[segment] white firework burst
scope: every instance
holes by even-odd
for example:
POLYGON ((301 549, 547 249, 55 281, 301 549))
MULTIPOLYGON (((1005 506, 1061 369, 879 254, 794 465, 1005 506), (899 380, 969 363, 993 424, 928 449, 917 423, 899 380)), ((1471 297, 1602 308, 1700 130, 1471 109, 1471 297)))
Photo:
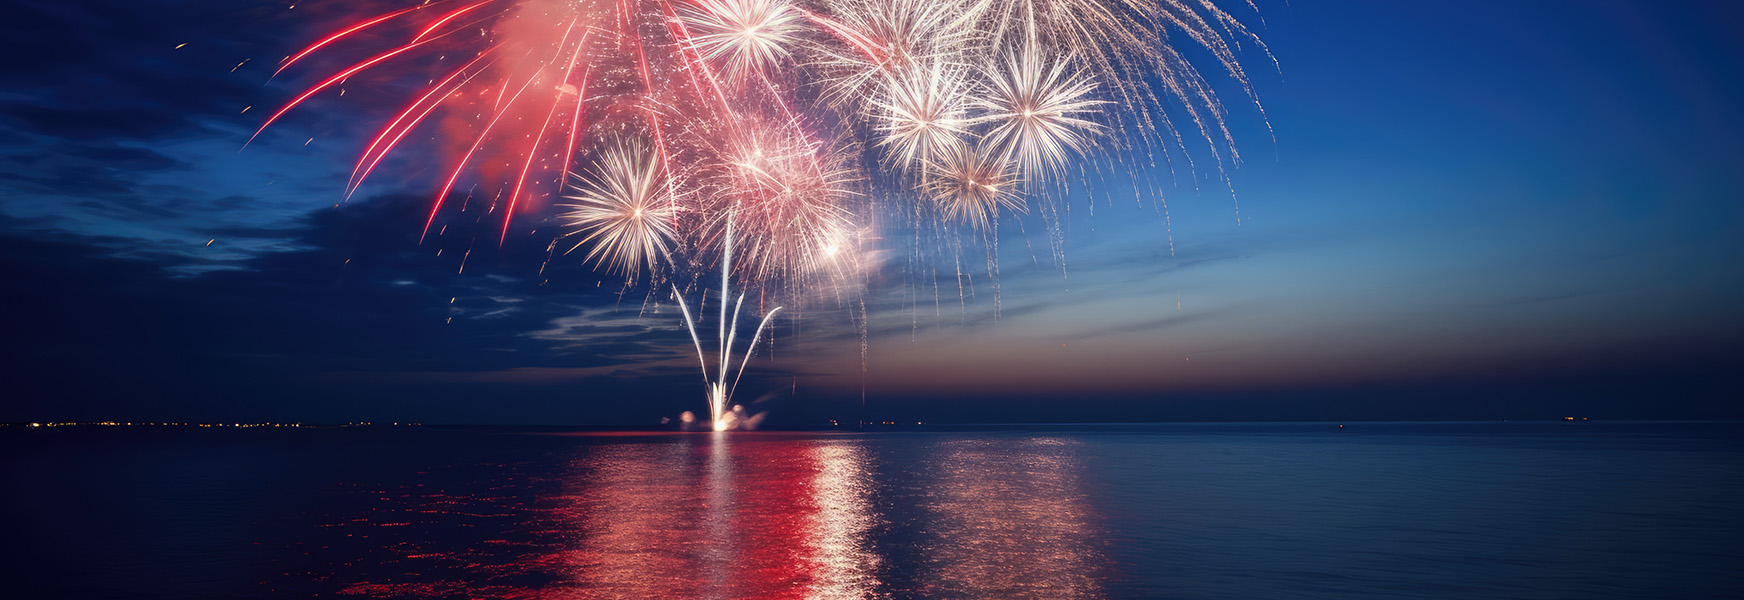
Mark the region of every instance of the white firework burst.
POLYGON ((846 207, 854 177, 842 146, 809 139, 795 127, 746 127, 747 135, 734 139, 726 155, 728 169, 716 182, 715 196, 722 206, 713 211, 720 216, 721 231, 729 219, 735 233, 739 269, 756 280, 784 279, 789 281, 804 280, 823 273, 836 257, 848 232, 852 231, 852 216, 846 207))
POLYGON ((977 102, 988 112, 976 120, 994 123, 986 138, 1014 161, 1027 179, 1037 179, 1046 171, 1057 173, 1064 168, 1069 152, 1082 155, 1088 150, 1090 134, 1101 129, 1101 125, 1082 118, 1098 111, 1097 107, 1108 102, 1089 98, 1097 85, 1080 72, 1068 71, 1069 57, 1062 57, 1051 64, 1032 46, 1019 53, 1007 55, 1003 68, 989 72, 986 96, 977 102))
POLYGON ((570 210, 560 216, 565 226, 571 228, 564 236, 583 236, 565 254, 591 242, 586 259, 595 260, 609 271, 617 271, 632 279, 645 267, 653 270, 657 260, 669 257, 668 243, 676 236, 673 223, 678 207, 663 179, 659 159, 641 143, 632 142, 608 148, 593 173, 573 188, 579 195, 567 197, 576 203, 559 205, 570 210))
POLYGON ((929 176, 923 188, 936 203, 946 219, 966 223, 978 229, 987 230, 992 226, 1002 208, 1027 213, 1027 208, 1017 193, 1018 178, 1006 160, 987 143, 973 145, 961 144, 943 151, 933 160, 929 161, 929 176))
POLYGON ((785 0, 697 0, 692 4, 682 5, 683 22, 693 30, 692 39, 703 59, 723 64, 723 74, 731 80, 739 81, 760 70, 773 67, 782 59, 790 55, 790 49, 802 31, 799 21, 802 16, 785 0))
POLYGON ((823 55, 824 93, 834 106, 863 104, 876 93, 877 87, 918 66, 943 60, 955 60, 972 44, 968 37, 974 30, 966 26, 953 26, 953 16, 963 12, 966 0, 830 0, 828 17, 813 15, 813 20, 828 34, 826 43, 816 44, 823 55))
POLYGON ((918 65, 889 80, 874 110, 879 134, 878 145, 890 147, 892 160, 898 165, 905 168, 928 161, 936 154, 949 151, 963 145, 963 137, 969 134, 965 108, 968 103, 966 77, 967 70, 940 60, 934 60, 924 65, 918 65))
MULTIPOLYGON (((1227 150, 1230 161, 1240 162, 1234 138, 1225 121, 1226 108, 1206 76, 1187 55, 1188 46, 1200 46, 1232 81, 1238 84, 1257 108, 1259 100, 1236 53, 1247 46, 1272 59, 1265 43, 1237 17, 1212 0, 980 0, 975 15, 977 29, 990 36, 995 47, 1039 45, 1078 57, 1107 89, 1107 96, 1121 105, 1113 114, 1116 127, 1133 129, 1132 139, 1115 138, 1120 144, 1157 144, 1167 149, 1166 138, 1179 145, 1184 128, 1164 110, 1165 99, 1173 99, 1189 123, 1207 143, 1221 171, 1227 150)), ((1258 12, 1253 2, 1228 2, 1258 12)))

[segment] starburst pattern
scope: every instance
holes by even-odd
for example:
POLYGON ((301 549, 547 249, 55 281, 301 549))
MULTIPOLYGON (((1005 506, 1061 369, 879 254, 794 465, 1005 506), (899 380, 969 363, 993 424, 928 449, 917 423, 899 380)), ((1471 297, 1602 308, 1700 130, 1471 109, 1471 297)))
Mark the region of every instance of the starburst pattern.
POLYGON ((879 83, 901 75, 914 67, 952 58, 969 44, 968 29, 951 26, 964 0, 834 0, 828 3, 828 16, 811 13, 810 18, 824 36, 815 38, 814 46, 821 55, 819 62, 826 76, 823 80, 825 94, 838 106, 861 104, 876 91, 879 83))
POLYGON ((723 75, 737 82, 763 69, 773 68, 780 60, 790 55, 790 48, 796 43, 801 30, 797 23, 802 17, 784 0, 698 0, 693 4, 682 5, 681 14, 703 59, 722 64, 723 75))
POLYGON ((1026 177, 1039 178, 1045 169, 1058 173, 1064 166, 1069 153, 1082 154, 1088 150, 1089 134, 1102 126, 1079 117, 1096 113, 1098 107, 1109 102, 1089 98, 1096 85, 1078 73, 1068 72, 1068 60, 1058 60, 1049 65, 1033 46, 1020 53, 1008 55, 1001 70, 993 70, 988 76, 988 92, 980 103, 989 112, 982 118, 995 125, 986 138, 1013 159, 1026 177))
POLYGON ((927 64, 906 69, 902 75, 890 80, 876 111, 881 137, 878 144, 890 147, 896 165, 909 168, 928 159, 938 152, 947 151, 961 144, 961 137, 968 135, 965 107, 964 70, 934 59, 927 64))
MULTIPOLYGON (((1131 143, 1167 148, 1159 134, 1180 142, 1180 129, 1163 107, 1164 99, 1173 100, 1201 136, 1210 143, 1209 147, 1220 165, 1224 158, 1221 148, 1238 161, 1233 136, 1222 118, 1228 112, 1202 72, 1187 56, 1182 45, 1173 42, 1177 35, 1210 54, 1217 65, 1258 105, 1246 71, 1235 53, 1246 43, 1271 58, 1267 47, 1243 22, 1211 0, 983 0, 975 4, 974 21, 981 30, 992 33, 994 48, 1033 44, 1085 59, 1088 71, 1111 89, 1110 99, 1122 106, 1119 115, 1133 134, 1131 143)), ((1250 0, 1242 5, 1254 9, 1250 0)))
POLYGON ((721 228, 730 220, 736 231, 741 272, 751 280, 804 277, 823 272, 852 225, 846 203, 854 195, 849 187, 853 177, 840 148, 826 148, 823 141, 807 140, 785 128, 758 127, 729 147, 728 167, 717 181, 718 198, 727 206, 718 212, 721 228))
POLYGON ((595 171, 574 188, 579 194, 570 198, 576 202, 559 206, 571 209, 560 217, 571 228, 567 236, 580 236, 569 251, 591 244, 585 257, 632 278, 644 268, 654 268, 657 260, 668 256, 670 242, 675 237, 674 222, 677 206, 664 183, 658 159, 636 142, 608 148, 595 171))
MULTIPOLYGON (((375 72, 428 64, 427 87, 398 111, 364 149, 346 190, 354 193, 401 143, 425 138, 414 133, 438 120, 450 165, 432 203, 425 233, 461 190, 493 199, 481 205, 500 219, 499 243, 505 242, 517 214, 543 209, 581 153, 604 137, 636 137, 668 175, 720 173, 734 139, 786 137, 799 141, 789 146, 831 152, 817 140, 851 138, 846 152, 872 152, 871 161, 841 161, 855 166, 881 165, 907 177, 849 177, 925 187, 936 163, 996 150, 1024 180, 1023 194, 1043 194, 1063 181, 1073 157, 1130 159, 1135 177, 1159 149, 1170 166, 1169 148, 1184 142, 1183 130, 1197 129, 1219 168, 1239 160, 1220 99, 1187 52, 1200 50, 1252 99, 1248 75, 1237 56, 1244 46, 1268 52, 1243 21, 1214 0, 755 0, 436 0, 344 25, 282 61, 277 71, 292 76, 315 56, 388 44, 314 82, 267 118, 257 136, 298 107, 375 72), (1170 115, 1183 115, 1190 125, 1178 128, 1170 115)), ((720 198, 686 194, 694 219, 672 221, 675 248, 705 254, 719 219, 703 210, 733 208, 720 198)))
POLYGON ((1023 213, 1027 209, 1017 194, 1017 179, 999 153, 984 143, 976 146, 958 145, 943 152, 929 164, 929 176, 925 188, 946 219, 968 224, 977 229, 986 230, 993 226, 1001 208, 1023 213))

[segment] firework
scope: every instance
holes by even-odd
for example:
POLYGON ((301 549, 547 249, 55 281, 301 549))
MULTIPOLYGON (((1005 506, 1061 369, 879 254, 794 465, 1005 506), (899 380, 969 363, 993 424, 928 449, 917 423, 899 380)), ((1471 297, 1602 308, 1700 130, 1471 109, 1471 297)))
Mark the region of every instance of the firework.
POLYGON ((740 274, 752 281, 804 278, 822 272, 831 258, 829 248, 840 245, 841 239, 853 226, 846 203, 852 196, 853 177, 844 152, 821 141, 808 139, 790 127, 752 127, 747 135, 732 141, 725 167, 713 187, 721 229, 729 222, 739 232, 740 274))
POLYGON ((1096 84, 1075 73, 1068 73, 1068 60, 1057 60, 1050 67, 1033 46, 1004 60, 1004 69, 990 73, 988 91, 981 103, 988 113, 982 118, 996 125, 987 134, 988 141, 1002 148, 1016 163, 1026 177, 1038 178, 1045 168, 1057 174, 1063 168, 1069 153, 1082 154, 1088 150, 1089 140, 1087 133, 1099 129, 1100 125, 1079 117, 1095 113, 1097 107, 1108 102, 1089 98, 1096 84))
POLYGON ((673 285, 673 297, 679 305, 685 323, 696 350, 711 413, 710 425, 714 431, 723 431, 731 428, 736 424, 730 416, 731 397, 768 325, 784 307, 776 307, 766 313, 742 353, 738 370, 728 379, 732 369, 732 360, 738 329, 738 318, 742 313, 744 297, 742 292, 733 304, 730 321, 726 306, 731 295, 730 289, 733 240, 733 230, 729 216, 724 236, 721 273, 720 317, 718 323, 716 362, 713 375, 699 337, 696 323, 678 286, 673 285))
POLYGON ((632 278, 644 267, 653 268, 657 259, 667 258, 671 240, 675 237, 674 220, 678 205, 669 193, 659 162, 652 152, 635 142, 607 149, 597 171, 575 189, 581 194, 573 198, 576 204, 560 205, 572 210, 560 216, 570 229, 564 236, 580 236, 570 251, 592 243, 585 257, 632 278))
POLYGON ((902 75, 917 65, 932 64, 955 58, 971 44, 967 29, 953 22, 952 15, 961 0, 834 0, 828 4, 828 14, 806 13, 822 35, 811 39, 811 45, 820 55, 819 62, 826 75, 820 82, 834 105, 852 107, 873 95, 880 84, 902 75))
POLYGON ((965 107, 966 102, 964 69, 939 60, 932 60, 923 66, 915 65, 889 80, 876 114, 879 122, 880 145, 889 146, 894 162, 901 167, 911 167, 929 159, 937 153, 949 151, 963 142, 961 138, 968 135, 965 107))
POLYGON ((976 146, 958 145, 941 154, 929 164, 929 176, 925 189, 947 219, 966 223, 982 230, 989 229, 1002 208, 1019 212, 1025 212, 1025 206, 1017 195, 1017 179, 1010 170, 1011 165, 986 142, 976 146))
MULTIPOLYGON (((1205 76, 1172 40, 1182 38, 1210 53, 1219 67, 1257 104, 1247 74, 1236 54, 1243 44, 1250 44, 1271 59, 1266 46, 1242 21, 1210 0, 983 0, 975 5, 974 20, 994 48, 1034 44, 1058 53, 1082 57, 1097 80, 1109 88, 1108 99, 1118 104, 1121 110, 1110 113, 1122 121, 1131 137, 1129 145, 1149 145, 1167 151, 1159 136, 1165 134, 1179 142, 1179 129, 1164 109, 1165 98, 1184 111, 1221 165, 1223 147, 1235 159, 1234 137, 1222 120, 1227 111, 1205 76)), ((1244 7, 1255 10, 1250 0, 1244 7)))
POLYGON ((410 140, 436 139, 430 151, 448 158, 424 230, 446 211, 487 211, 501 222, 495 241, 504 244, 518 214, 542 212, 570 180, 575 193, 559 215, 570 252, 586 247, 585 260, 633 282, 646 270, 656 285, 671 285, 697 347, 717 424, 729 405, 736 320, 747 293, 763 320, 739 364, 740 373, 778 306, 862 285, 869 260, 860 255, 879 224, 874 208, 900 207, 918 198, 933 209, 889 210, 882 216, 914 229, 960 223, 994 241, 1001 217, 1025 213, 1033 199, 1059 240, 1056 202, 1074 160, 1128 169, 1139 178, 1195 129, 1219 168, 1240 159, 1213 86, 1173 40, 1197 47, 1251 99, 1254 93, 1236 54, 1246 45, 1267 52, 1243 21, 1210 0, 434 0, 346 24, 282 61, 275 76, 296 77, 300 69, 338 55, 343 66, 321 76, 267 117, 256 137, 317 97, 372 75, 425 84, 368 141, 345 188, 347 196, 363 186, 384 159, 410 140), (720 339, 711 370, 684 295, 720 272, 720 339), (1170 115, 1184 116, 1191 125, 1178 128, 1170 115))
POLYGON ((797 44, 799 13, 783 0, 701 0, 682 6, 680 10, 691 33, 691 38, 703 59, 722 64, 723 75, 732 80, 741 81, 751 75, 773 67, 782 59, 790 55, 790 48, 797 44))

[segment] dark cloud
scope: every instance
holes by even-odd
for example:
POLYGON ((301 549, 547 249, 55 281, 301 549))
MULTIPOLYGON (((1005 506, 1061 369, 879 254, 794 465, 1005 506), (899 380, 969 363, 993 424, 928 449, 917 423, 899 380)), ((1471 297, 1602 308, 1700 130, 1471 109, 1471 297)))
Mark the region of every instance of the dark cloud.
POLYGON ((44 418, 45 414, 157 416, 216 414, 241 417, 283 414, 308 419, 383 418, 414 396, 429 401, 399 419, 494 421, 493 414, 571 414, 571 421, 601 418, 640 422, 678 412, 680 393, 666 401, 614 407, 602 396, 637 385, 649 390, 673 390, 657 378, 677 371, 658 367, 609 378, 604 371, 623 368, 626 356, 660 360, 683 339, 669 321, 609 315, 618 298, 580 285, 547 284, 537 271, 544 257, 543 244, 509 245, 498 251, 494 236, 476 241, 458 236, 462 223, 448 223, 451 234, 418 244, 423 200, 387 195, 314 213, 287 235, 296 250, 267 253, 238 263, 239 268, 177 278, 173 270, 200 262, 179 253, 117 252, 126 242, 61 232, 54 240, 17 227, 0 227, 0 258, 8 275, 0 284, 5 314, 14 316, 3 358, 14 395, 3 418, 44 418), (597 369, 603 372, 566 378, 516 377, 522 369, 597 369), (566 322, 555 335, 533 335, 578 314, 595 315, 590 322, 566 322), (423 374, 422 381, 372 377, 367 374, 423 374), (456 391, 496 383, 482 398, 456 391), (457 273, 464 250, 471 246, 470 273, 457 273))
MULTIPOLYGON (((416 197, 384 196, 314 213, 288 232, 297 250, 269 253, 242 262, 239 270, 175 278, 169 270, 198 262, 175 252, 116 256, 119 240, 64 234, 52 240, 0 226, 1 314, 9 315, 8 343, 0 347, 11 394, 0 419, 166 419, 415 420, 431 422, 648 423, 698 405, 696 378, 682 332, 665 316, 622 308, 615 294, 596 291, 585 273, 567 273, 549 283, 537 273, 544 251, 539 244, 479 245, 462 232, 418 244, 423 201, 416 197), (460 273, 452 249, 474 248, 471 273, 460 273)), ((1095 392, 1083 397, 876 397, 867 406, 867 418, 937 421, 1024 420, 1238 419, 1261 413, 1278 419, 1443 418, 1541 418, 1571 411, 1603 418, 1737 416, 1736 405, 1717 400, 1739 392, 1739 379, 1722 368, 1739 349, 1685 347, 1646 366, 1625 367, 1627 356, 1596 360, 1342 388, 1168 392, 1141 396, 1095 392), (1677 401, 1653 403, 1591 399, 1672 394, 1677 401)), ((753 367, 749 390, 775 390, 755 403, 792 424, 861 415, 856 397, 808 388, 801 381, 828 374, 753 367)), ((1103 333, 1160 330, 1217 314, 1168 316, 1103 333)), ((852 343, 822 327, 822 338, 852 343)), ((820 342, 807 331, 806 345, 820 342)))
MULTIPOLYGON (((4 115, 7 125, 21 131, 63 139, 83 141, 135 140, 163 138, 186 129, 200 127, 187 113, 176 112, 166 107, 155 110, 132 108, 125 109, 94 106, 71 108, 25 105, 15 103, 10 105, 0 105, 0 115, 4 115)), ((43 97, 37 102, 59 102, 61 98, 43 97)))
POLYGON ((284 29, 267 27, 273 5, 261 2, 152 2, 101 1, 70 3, 23 3, 8 10, 6 25, 0 27, 0 51, 18 62, 0 71, 0 82, 13 92, 0 101, 0 120, 10 129, 32 135, 83 142, 152 141, 201 134, 218 115, 234 115, 260 93, 256 71, 230 72, 235 63, 287 41, 284 29), (237 31, 253 31, 255 35, 232 35, 237 31), (198 39, 200 45, 175 46, 198 39))
MULTIPOLYGON (((336 48, 336 55, 310 57, 306 70, 271 77, 280 59, 351 16, 398 4, 391 1, 317 2, 302 7, 275 1, 168 0, 161 2, 98 0, 94 2, 26 2, 10 7, 0 25, 0 55, 10 61, 0 74, 0 214, 51 218, 53 225, 100 237, 124 232, 142 241, 191 240, 229 226, 275 226, 289 215, 322 206, 322 195, 338 200, 347 174, 339 161, 310 161, 312 150, 303 143, 316 136, 350 152, 352 140, 386 109, 368 101, 372 89, 397 85, 394 81, 348 87, 347 111, 305 110, 261 138, 245 155, 236 155, 273 107, 288 100, 299 86, 355 48, 336 48)), ((317 98, 312 109, 332 100, 317 98)))
MULTIPOLYGON (((59 142, 22 150, 0 152, 0 184, 18 193, 112 199, 140 199, 143 178, 158 173, 189 168, 180 161, 149 149, 59 142)), ((105 210, 115 207, 107 203, 90 207, 105 210)))

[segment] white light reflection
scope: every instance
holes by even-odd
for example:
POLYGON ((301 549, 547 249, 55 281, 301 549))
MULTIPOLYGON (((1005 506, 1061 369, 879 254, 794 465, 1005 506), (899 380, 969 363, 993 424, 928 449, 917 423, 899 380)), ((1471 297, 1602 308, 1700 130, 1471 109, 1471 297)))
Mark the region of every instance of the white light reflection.
POLYGON ((814 496, 817 507, 812 526, 812 561, 816 564, 814 584, 807 598, 815 600, 844 600, 870 598, 878 582, 875 575, 880 557, 869 549, 868 534, 877 521, 871 512, 869 494, 872 485, 861 441, 855 440, 825 440, 812 445, 812 452, 819 467, 813 481, 814 496))
POLYGON ((707 538, 702 550, 702 560, 708 581, 705 598, 716 599, 725 597, 734 578, 734 563, 737 556, 736 546, 741 533, 736 527, 734 489, 735 485, 729 436, 726 432, 718 430, 708 433, 708 449, 706 485, 707 507, 702 515, 707 538))

